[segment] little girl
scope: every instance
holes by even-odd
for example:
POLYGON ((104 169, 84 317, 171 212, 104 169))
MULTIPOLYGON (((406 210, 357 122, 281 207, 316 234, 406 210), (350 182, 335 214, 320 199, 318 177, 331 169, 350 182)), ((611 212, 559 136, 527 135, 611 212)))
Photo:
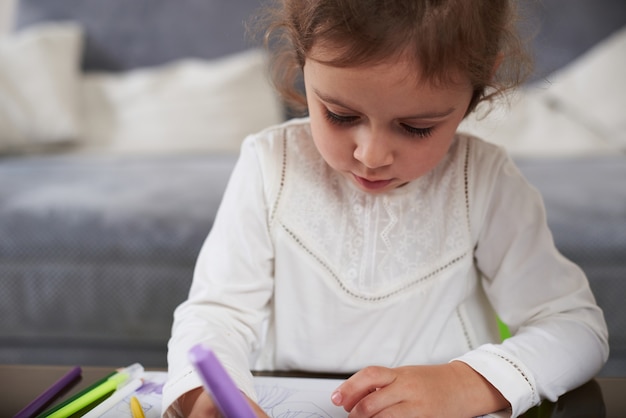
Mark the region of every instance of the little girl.
POLYGON ((354 374, 330 395, 334 404, 350 412, 350 417, 476 416, 503 409, 515 417, 545 399, 553 400, 596 375, 608 356, 607 328, 582 271, 555 250, 539 193, 527 183, 502 148, 457 132, 458 123, 480 103, 522 82, 523 56, 513 31, 512 6, 508 0, 285 0, 272 12, 267 36, 277 57, 277 85, 286 97, 298 98, 298 75, 303 77, 308 118, 293 120, 246 138, 216 220, 200 254, 188 300, 177 307, 169 349, 169 380, 165 388, 163 408, 167 416, 218 416, 214 406, 188 362, 188 349, 201 341, 211 346, 260 416, 266 416, 256 404, 251 370, 297 370, 354 374), (507 324, 513 336, 501 342, 496 318, 507 324))

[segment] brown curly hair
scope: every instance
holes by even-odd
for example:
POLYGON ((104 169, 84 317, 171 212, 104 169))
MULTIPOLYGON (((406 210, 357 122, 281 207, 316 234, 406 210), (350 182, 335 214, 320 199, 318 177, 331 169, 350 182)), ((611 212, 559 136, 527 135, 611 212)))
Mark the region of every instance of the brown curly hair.
POLYGON ((286 103, 296 111, 306 111, 306 102, 301 83, 302 71, 306 58, 315 43, 338 47, 340 52, 335 59, 325 63, 333 66, 344 67, 376 63, 399 54, 411 57, 420 70, 422 79, 437 83, 447 83, 459 72, 468 76, 474 91, 467 113, 471 112, 479 102, 488 100, 505 91, 520 85, 531 72, 531 60, 516 29, 516 11, 513 0, 278 0, 267 6, 257 19, 264 29, 264 40, 271 56, 272 81, 286 103))

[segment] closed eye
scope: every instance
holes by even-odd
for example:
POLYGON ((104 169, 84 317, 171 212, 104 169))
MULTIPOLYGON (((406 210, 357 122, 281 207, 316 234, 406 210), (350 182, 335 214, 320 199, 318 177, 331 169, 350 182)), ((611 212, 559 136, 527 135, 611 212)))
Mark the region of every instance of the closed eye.
POLYGON ((414 127, 410 125, 404 124, 400 124, 400 125, 406 132, 412 136, 416 136, 420 138, 424 138, 428 137, 432 134, 433 130, 433 127, 420 128, 414 127))
POLYGON ((324 113, 327 120, 331 123, 337 125, 348 125, 356 122, 360 118, 357 116, 348 116, 340 115, 330 111, 330 110, 326 109, 324 113))
MULTIPOLYGON (((348 115, 341 115, 333 112, 325 108, 324 114, 326 119, 332 124, 342 126, 348 126, 354 124, 360 120, 360 116, 348 115)), ((422 138, 428 137, 432 134, 434 127, 419 128, 403 123, 399 124, 403 130, 411 136, 422 138)))

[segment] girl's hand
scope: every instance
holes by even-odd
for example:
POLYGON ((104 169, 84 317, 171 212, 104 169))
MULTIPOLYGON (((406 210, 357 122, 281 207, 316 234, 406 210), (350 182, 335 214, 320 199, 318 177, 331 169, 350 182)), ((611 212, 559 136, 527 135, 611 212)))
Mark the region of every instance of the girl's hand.
MULTIPOLYGON (((212 399, 202 387, 199 387, 185 394, 179 398, 179 406, 185 417, 194 418, 222 418, 221 414, 212 399)), ((267 414, 262 409, 260 406, 244 395, 254 411, 259 418, 268 418, 267 414)))
POLYGON ((423 417, 434 416, 457 417, 473 417, 507 408, 509 404, 499 392, 479 374, 464 363, 455 361, 447 364, 428 366, 410 366, 391 368, 372 366, 359 371, 338 387, 331 397, 332 402, 338 406, 343 406, 351 418, 382 416, 391 417, 423 417))

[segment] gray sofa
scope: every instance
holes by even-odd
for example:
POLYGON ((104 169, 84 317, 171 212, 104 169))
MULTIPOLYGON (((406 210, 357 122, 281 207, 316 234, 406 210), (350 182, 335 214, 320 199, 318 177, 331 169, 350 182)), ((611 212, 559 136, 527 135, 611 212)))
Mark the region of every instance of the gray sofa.
MULTIPOLYGON (((59 153, 0 156, 0 363, 74 364, 119 366, 139 361, 147 367, 163 367, 174 307, 186 297, 197 253, 211 225, 236 156, 231 154, 161 155, 79 155, 59 153)), ((45 20, 75 20, 86 26, 87 36, 82 63, 84 71, 104 70, 121 72, 189 56, 211 59, 248 48, 242 23, 259 5, 258 0, 182 1, 21 0, 17 6, 16 26, 17 30, 45 20)), ((521 169, 544 196, 549 220, 558 248, 586 271, 601 308, 605 311, 610 332, 611 358, 601 373, 606 376, 626 376, 626 155, 565 158, 517 158, 521 169)), ((542 23, 537 39, 537 79, 563 65, 626 23, 626 8, 622 0, 584 1, 548 1, 531 11, 542 23)))

